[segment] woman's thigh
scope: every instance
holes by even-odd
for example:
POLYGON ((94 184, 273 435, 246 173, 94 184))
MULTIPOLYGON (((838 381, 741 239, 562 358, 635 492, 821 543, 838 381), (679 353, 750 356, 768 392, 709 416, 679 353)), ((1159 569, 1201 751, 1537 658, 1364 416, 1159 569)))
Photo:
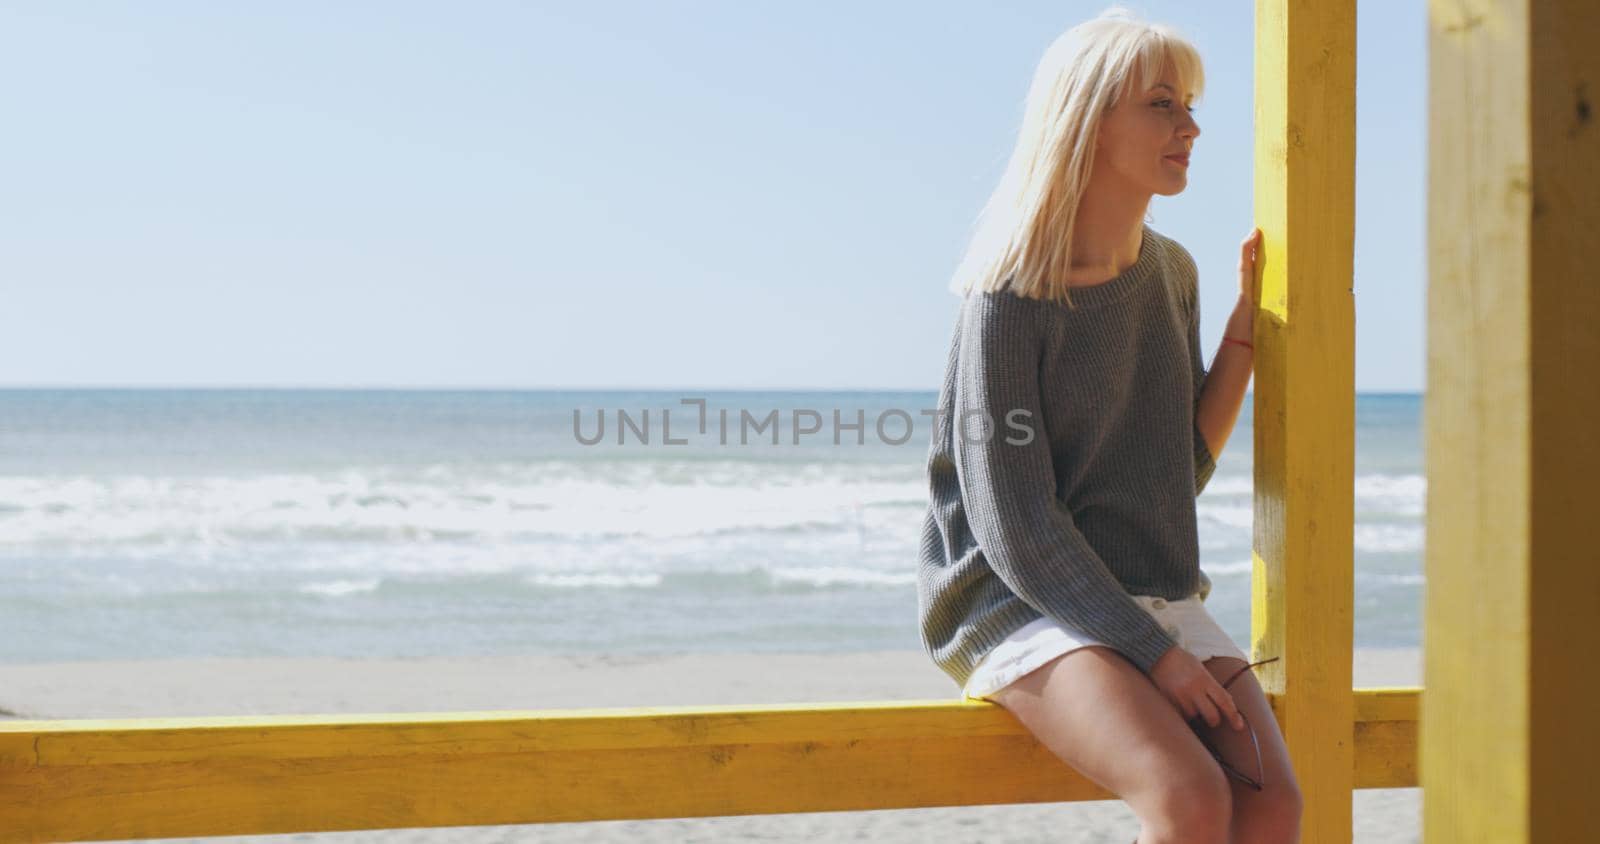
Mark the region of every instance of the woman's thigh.
POLYGON ((1115 794, 1145 821, 1191 813, 1219 815, 1224 828, 1230 815, 1230 792, 1223 772, 1176 709, 1145 674, 1112 647, 1088 646, 1064 654, 995 693, 990 699, 1010 711, 1051 752, 1081 774, 1115 794))

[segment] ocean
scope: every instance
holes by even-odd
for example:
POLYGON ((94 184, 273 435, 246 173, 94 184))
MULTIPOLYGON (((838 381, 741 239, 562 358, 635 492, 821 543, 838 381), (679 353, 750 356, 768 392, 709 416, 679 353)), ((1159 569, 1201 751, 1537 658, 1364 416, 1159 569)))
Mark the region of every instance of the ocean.
MULTIPOLYGON (((935 392, 847 392, 0 389, 0 662, 266 656, 408 657, 545 653, 835 652, 921 648, 916 625, 915 567, 926 494, 924 466, 935 392)), ((1424 501, 1420 394, 1366 394, 1356 398, 1355 646, 1420 646, 1424 501)), ((1252 409, 1249 396, 1198 508, 1202 566, 1215 584, 1206 604, 1231 635, 1249 650, 1252 409)))

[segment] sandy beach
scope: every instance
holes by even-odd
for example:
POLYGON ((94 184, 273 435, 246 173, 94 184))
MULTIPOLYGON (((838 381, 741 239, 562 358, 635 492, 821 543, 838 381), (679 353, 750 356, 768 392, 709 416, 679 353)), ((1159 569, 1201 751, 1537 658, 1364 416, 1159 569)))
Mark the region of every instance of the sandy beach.
MULTIPOLYGON (((213 659, 17 664, 0 667, 0 718, 58 718, 394 712, 952 698, 956 686, 917 652, 884 651, 847 654, 701 654, 674 656, 543 656, 369 660, 339 659, 213 659)), ((1120 801, 665 820, 466 827, 170 840, 397 842, 758 841, 862 840, 897 842, 1105 842, 1125 844, 1137 834, 1138 821, 1120 801)), ((1354 796, 1355 842, 1414 842, 1420 840, 1420 791, 1416 789, 1359 790, 1354 796)), ((1420 685, 1421 657, 1418 649, 1358 650, 1354 670, 1355 687, 1420 685)))

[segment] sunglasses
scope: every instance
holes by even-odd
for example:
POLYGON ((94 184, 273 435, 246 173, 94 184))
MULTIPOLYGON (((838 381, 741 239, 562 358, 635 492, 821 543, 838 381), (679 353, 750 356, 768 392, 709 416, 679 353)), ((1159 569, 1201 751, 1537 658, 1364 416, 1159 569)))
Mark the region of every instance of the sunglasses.
MULTIPOLYGON (((1194 724, 1201 720, 1198 716, 1190 722, 1201 742, 1216 760, 1226 773, 1257 791, 1262 791, 1264 787, 1264 775, 1258 739, 1252 726, 1241 710, 1240 715, 1249 733, 1254 751, 1256 773, 1254 777, 1240 771, 1227 762, 1218 750, 1194 724)), ((1280 657, 1273 658, 1251 663, 1238 670, 1220 685, 1225 688, 1246 671, 1258 666, 1277 661, 1280 657)))

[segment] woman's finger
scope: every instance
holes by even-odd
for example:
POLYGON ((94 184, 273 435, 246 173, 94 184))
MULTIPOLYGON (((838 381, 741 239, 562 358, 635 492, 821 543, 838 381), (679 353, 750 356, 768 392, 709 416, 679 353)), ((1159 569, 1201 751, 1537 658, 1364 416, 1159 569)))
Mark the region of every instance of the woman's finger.
POLYGON ((1260 228, 1255 228, 1241 243, 1241 250, 1238 268, 1239 274, 1241 296, 1248 297, 1251 302, 1255 301, 1254 285, 1257 263, 1260 253, 1262 234, 1260 228))
POLYGON ((1243 729, 1244 725, 1236 703, 1229 692, 1218 683, 1212 692, 1214 697, 1218 698, 1218 702, 1225 713, 1226 717, 1235 730, 1243 729))

